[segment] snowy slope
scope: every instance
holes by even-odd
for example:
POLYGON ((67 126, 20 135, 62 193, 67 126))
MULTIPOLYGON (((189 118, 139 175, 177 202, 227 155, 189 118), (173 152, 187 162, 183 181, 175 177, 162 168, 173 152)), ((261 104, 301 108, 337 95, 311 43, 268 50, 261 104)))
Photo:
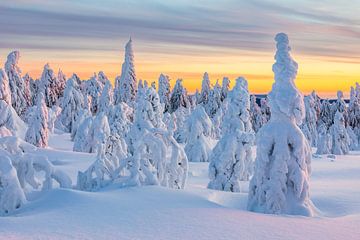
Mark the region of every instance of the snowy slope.
MULTIPOLYGON (((208 182, 207 171, 208 163, 190 163, 189 181, 185 190, 173 190, 155 186, 135 188, 119 189, 114 186, 99 192, 83 192, 75 190, 54 189, 48 192, 30 194, 33 200, 13 216, 0 218, 0 239, 357 239, 360 238, 360 153, 353 155, 347 155, 332 161, 326 158, 314 158, 312 166, 313 170, 311 181, 311 198, 319 211, 319 216, 312 218, 289 216, 277 216, 254 213, 246 211, 248 181, 242 184, 243 193, 232 193, 205 189, 208 182)), ((68 134, 50 136, 50 149, 41 150, 56 165, 70 174, 75 183, 77 170, 84 170, 96 157, 92 154, 70 152, 72 145, 68 134)))

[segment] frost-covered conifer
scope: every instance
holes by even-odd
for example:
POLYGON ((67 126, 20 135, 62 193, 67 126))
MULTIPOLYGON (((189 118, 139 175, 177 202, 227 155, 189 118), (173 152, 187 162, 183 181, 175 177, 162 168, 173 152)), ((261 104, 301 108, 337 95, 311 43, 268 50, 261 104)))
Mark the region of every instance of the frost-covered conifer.
POLYGON ((172 113, 176 111, 180 106, 185 108, 189 108, 190 107, 190 103, 188 97, 186 89, 183 87, 182 83, 182 79, 178 79, 173 89, 170 100, 170 108, 169 112, 172 113))
POLYGON ((36 111, 33 116, 25 136, 25 141, 34 145, 35 146, 43 148, 48 146, 49 131, 48 130, 48 109, 45 102, 45 97, 42 92, 38 96, 38 98, 36 107, 36 111))
POLYGON ((136 98, 137 88, 137 82, 135 70, 134 60, 134 56, 132 46, 132 42, 131 37, 125 47, 125 57, 124 62, 122 65, 122 70, 121 77, 117 79, 115 85, 114 96, 114 100, 115 104, 122 102, 124 102, 130 106, 133 107, 134 102, 136 98))
POLYGON ((309 95, 305 97, 304 98, 305 109, 306 111, 305 119, 300 127, 308 141, 311 146, 317 146, 318 135, 317 132, 317 120, 316 104, 316 100, 313 95, 309 95))
POLYGON ((41 84, 40 82, 41 87, 41 91, 44 95, 45 97, 45 101, 46 105, 50 108, 55 105, 58 99, 58 94, 59 90, 58 81, 55 75, 53 70, 51 69, 49 64, 47 63, 44 67, 41 78, 41 84))
POLYGON ((111 135, 116 136, 127 141, 129 140, 128 135, 132 121, 133 117, 133 109, 129 107, 126 103, 122 102, 118 104, 110 106, 108 116, 108 120, 110 127, 111 135))
POLYGON ((1 69, 0 70, 0 100, 2 100, 6 102, 6 103, 10 105, 12 104, 11 99, 11 94, 9 85, 9 81, 7 76, 5 72, 1 69))
POLYGON ((64 91, 66 84, 66 77, 64 73, 63 73, 61 69, 59 69, 58 73, 57 82, 56 80, 57 86, 57 94, 58 100, 63 97, 64 91))
POLYGON ((170 105, 170 80, 168 76, 163 74, 160 74, 159 80, 158 83, 158 92, 160 99, 161 104, 165 105, 164 106, 164 112, 168 112, 170 105))
POLYGON ((106 84, 107 82, 111 82, 109 80, 103 71, 99 71, 98 75, 98 79, 102 86, 102 89, 106 84))
POLYGON ((334 118, 332 111, 334 111, 331 109, 333 109, 332 105, 328 99, 326 99, 322 101, 321 105, 320 118, 322 121, 322 122, 326 124, 327 128, 331 128, 329 127, 333 124, 334 118))
POLYGON ((95 153, 98 149, 100 144, 105 144, 107 140, 110 135, 110 127, 108 121, 108 119, 104 112, 100 112, 94 119, 89 130, 87 138, 87 141, 89 145, 87 149, 88 149, 90 153, 95 153))
POLYGON ((261 127, 266 123, 266 121, 262 114, 261 109, 257 103, 256 101, 256 97, 255 95, 251 95, 250 100, 250 109, 251 123, 254 131, 257 132, 258 132, 261 127))
POLYGON ((230 81, 228 77, 224 77, 222 82, 221 95, 221 101, 224 101, 227 96, 230 86, 230 81))
POLYGON ((26 125, 20 118, 16 112, 13 107, 3 100, 0 100, 0 127, 4 127, 9 130, 11 131, 12 135, 18 136, 23 138, 25 134, 27 126, 26 125))
POLYGON ((334 154, 341 155, 347 154, 349 153, 350 139, 347 131, 345 125, 345 120, 342 113, 338 111, 337 111, 334 118, 334 123, 331 127, 330 129, 330 133, 332 136, 332 148, 331 152, 334 154))
POLYGON ((211 89, 209 94, 207 103, 204 106, 205 110, 211 119, 214 118, 214 117, 221 106, 221 87, 218 83, 218 81, 217 81, 213 89, 211 89))
POLYGON ((7 56, 7 60, 5 64, 5 71, 8 77, 9 81, 9 85, 11 93, 12 100, 11 102, 13 107, 18 115, 22 118, 23 118, 27 108, 30 104, 30 99, 28 99, 26 93, 25 88, 25 84, 21 76, 21 71, 18 65, 18 60, 19 62, 20 55, 19 51, 13 51, 7 56))
POLYGON ((90 142, 91 138, 89 136, 90 130, 92 126, 93 121, 93 117, 92 116, 88 116, 81 122, 77 128, 76 132, 74 134, 73 141, 74 139, 73 151, 80 152, 90 152, 90 142))
POLYGON ((257 135, 257 152, 254 175, 250 182, 248 204, 248 209, 257 212, 277 214, 290 214, 310 216, 313 215, 313 206, 309 196, 309 181, 311 169, 311 149, 309 144, 305 137, 297 125, 300 125, 305 116, 303 97, 296 87, 294 82, 297 73, 298 65, 290 55, 289 39, 285 33, 280 33, 275 36, 277 51, 275 57, 276 61, 272 68, 275 75, 275 82, 268 96, 271 110, 271 117, 269 122, 260 129, 257 135))
POLYGON ((329 132, 329 130, 326 124, 321 119, 318 124, 318 135, 317 150, 316 154, 329 154, 331 153, 332 145, 332 137, 329 132))
POLYGON ((238 78, 236 81, 236 85, 233 90, 229 93, 228 100, 228 109, 224 117, 223 135, 213 150, 210 157, 209 172, 210 181, 208 187, 212 189, 222 190, 236 192, 240 192, 240 181, 248 181, 253 171, 253 160, 251 148, 254 141, 255 137, 250 125, 250 102, 247 81, 243 78, 238 78))
POLYGON ((208 162, 212 144, 211 143, 212 123, 210 119, 202 106, 199 104, 187 119, 184 126, 186 134, 186 143, 185 150, 187 157, 190 162, 208 162))
POLYGON ((100 97, 99 99, 98 106, 98 112, 103 112, 107 113, 108 112, 108 108, 112 105, 112 90, 111 83, 108 81, 106 82, 100 97))
POLYGON ((198 100, 198 104, 202 104, 206 105, 208 101, 209 96, 211 89, 210 83, 209 76, 207 72, 205 72, 203 76, 201 92, 199 102, 198 100))
POLYGON ((347 127, 348 123, 348 116, 347 105, 344 100, 343 97, 343 92, 341 91, 337 91, 337 99, 335 103, 333 104, 332 105, 332 115, 334 120, 332 121, 335 121, 335 116, 336 112, 338 112, 342 113, 344 120, 345 127, 347 127))
POLYGON ((271 112, 270 107, 268 101, 270 101, 266 98, 261 98, 260 101, 260 107, 262 115, 263 121, 264 124, 268 122, 269 121, 271 116, 271 112))
POLYGON ((179 107, 173 114, 175 115, 175 122, 177 127, 174 133, 174 136, 177 142, 180 143, 184 143, 186 142, 186 138, 187 132, 184 126, 185 124, 186 119, 187 119, 191 112, 190 108, 179 107))
POLYGON ((33 80, 27 72, 23 78, 24 83, 25 87, 25 93, 26 99, 29 99, 29 106, 32 106, 34 104, 33 100, 33 96, 34 92, 32 92, 32 85, 31 87, 33 80))
POLYGON ((36 103, 37 96, 40 88, 40 80, 35 80, 31 78, 30 79, 30 90, 31 94, 30 105, 31 106, 35 105, 36 103))
POLYGON ((85 85, 86 93, 91 99, 90 111, 94 114, 96 114, 98 111, 99 105, 99 101, 100 95, 102 91, 102 85, 97 76, 95 72, 94 74, 88 81, 87 80, 85 85))
POLYGON ((73 77, 69 79, 66 83, 66 86, 64 92, 64 96, 61 104, 62 112, 61 110, 60 121, 61 123, 68 132, 72 132, 76 121, 78 117, 78 115, 83 107, 84 103, 84 96, 83 96, 74 76, 73 74, 73 77))

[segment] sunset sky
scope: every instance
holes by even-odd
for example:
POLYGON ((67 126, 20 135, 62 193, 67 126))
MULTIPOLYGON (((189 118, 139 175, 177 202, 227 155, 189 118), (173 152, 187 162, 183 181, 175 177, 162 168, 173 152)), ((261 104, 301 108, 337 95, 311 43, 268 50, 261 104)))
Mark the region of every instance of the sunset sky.
POLYGON ((291 1, 285 0, 259 1, 219 0, 203 1, 188 0, 156 1, 131 1, 59 0, 55 1, 35 0, 0 1, 0 61, 4 63, 9 52, 16 49, 21 51, 20 67, 24 73, 29 72, 33 78, 38 78, 45 63, 49 62, 56 72, 60 67, 68 76, 74 71, 83 79, 87 79, 95 72, 102 70, 112 79, 121 72, 125 44, 131 35, 133 40, 137 75, 139 79, 155 81, 162 72, 170 76, 173 83, 178 78, 183 78, 185 86, 191 92, 200 87, 203 73, 208 71, 212 83, 226 75, 233 80, 238 76, 245 76, 249 82, 250 92, 255 93, 265 93, 269 91, 273 80, 272 66, 275 46, 273 38, 277 32, 284 32, 289 35, 293 56, 299 65, 297 85, 305 94, 314 89, 323 96, 334 96, 337 89, 344 90, 347 96, 350 86, 360 79, 360 0, 355 0, 348 4, 341 0, 316 1, 310 0, 291 1))

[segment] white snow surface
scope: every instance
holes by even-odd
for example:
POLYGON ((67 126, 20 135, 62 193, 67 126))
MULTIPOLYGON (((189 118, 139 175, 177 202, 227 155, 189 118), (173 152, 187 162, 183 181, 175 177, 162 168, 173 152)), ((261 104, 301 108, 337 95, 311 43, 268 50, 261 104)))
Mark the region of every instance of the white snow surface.
MULTIPOLYGON (((208 163, 190 163, 187 187, 183 190, 177 190, 156 186, 121 188, 114 186, 95 192, 86 192, 75 190, 57 188, 43 192, 28 193, 28 203, 12 215, 0 218, 0 239, 156 239, 295 239, 360 239, 360 152, 351 152, 350 155, 336 156, 336 160, 323 157, 313 157, 310 196, 319 213, 314 217, 307 217, 263 214, 246 211, 248 182, 241 182, 243 193, 235 193, 212 190, 206 188, 208 181, 208 163)), ((77 170, 84 171, 95 159, 95 154, 73 152, 69 134, 50 134, 49 148, 38 150, 40 155, 46 155, 55 166, 64 171, 76 182, 77 170)))

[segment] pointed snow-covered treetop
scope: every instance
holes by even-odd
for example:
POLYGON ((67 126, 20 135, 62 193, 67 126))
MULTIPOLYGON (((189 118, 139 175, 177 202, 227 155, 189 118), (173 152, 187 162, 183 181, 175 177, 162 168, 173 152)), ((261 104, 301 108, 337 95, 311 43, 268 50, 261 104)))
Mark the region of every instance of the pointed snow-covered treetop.
POLYGON ((126 102, 129 106, 133 106, 136 98, 137 88, 137 81, 136 77, 134 61, 134 57, 132 45, 132 41, 131 37, 125 47, 125 59, 122 65, 122 71, 121 76, 118 80, 115 85, 115 93, 114 91, 115 104, 118 104, 120 102, 126 102))
POLYGON ((257 137, 257 151, 254 175, 250 182, 248 204, 248 209, 252 211, 276 214, 289 214, 311 216, 314 214, 314 209, 309 196, 309 183, 311 168, 311 149, 309 144, 304 135, 297 125, 301 123, 305 116, 303 97, 296 87, 294 81, 296 77, 298 66, 290 55, 290 50, 289 41, 287 35, 283 33, 278 33, 275 38, 277 45, 277 51, 275 57, 276 62, 273 66, 273 71, 275 75, 275 82, 269 95, 269 102, 271 110, 271 116, 270 121, 259 130, 257 137))
POLYGON ((7 76, 3 69, 0 69, 0 100, 4 100, 8 105, 11 105, 11 94, 9 85, 9 81, 7 76))
POLYGON ((160 74, 159 80, 158 83, 158 92, 160 99, 160 104, 161 102, 164 106, 164 112, 166 112, 169 110, 170 104, 170 94, 171 90, 170 85, 170 80, 168 76, 163 74, 160 74))
POLYGON ((44 93, 46 105, 51 108, 52 106, 56 105, 56 103, 58 99, 58 94, 59 90, 58 89, 59 87, 57 83, 57 79, 52 68, 50 66, 48 62, 44 67, 41 78, 41 91, 44 93))
POLYGON ((170 108, 169 112, 171 113, 176 111, 179 107, 182 107, 186 108, 190 107, 190 103, 188 97, 186 89, 183 87, 182 83, 182 79, 177 79, 176 83, 173 89, 170 100, 170 108))
POLYGON ((224 100, 227 96, 229 89, 230 85, 230 81, 228 77, 224 77, 222 82, 221 95, 221 101, 225 101, 224 100))
POLYGON ((276 62, 273 65, 272 69, 275 75, 275 83, 273 84, 271 92, 269 94, 269 102, 271 110, 272 115, 274 115, 274 119, 277 118, 287 117, 294 121, 299 125, 305 117, 305 109, 303 100, 303 96, 298 90, 295 85, 294 81, 296 77, 298 69, 298 65, 293 59, 290 55, 290 50, 289 41, 287 35, 283 33, 280 33, 276 35, 275 39, 277 43, 277 51, 275 57, 276 62))
POLYGON ((21 76, 21 71, 18 65, 18 60, 19 62, 20 55, 19 51, 13 51, 7 56, 7 60, 5 64, 5 72, 6 72, 8 76, 10 89, 12 94, 11 93, 12 101, 12 105, 15 110, 19 116, 23 117, 24 114, 30 102, 30 99, 28 99, 25 93, 25 85, 23 80, 21 76))
POLYGON ((208 99, 211 89, 209 76, 207 72, 205 72, 203 76, 202 85, 201 93, 199 102, 197 103, 201 103, 206 104, 208 101, 208 99))

